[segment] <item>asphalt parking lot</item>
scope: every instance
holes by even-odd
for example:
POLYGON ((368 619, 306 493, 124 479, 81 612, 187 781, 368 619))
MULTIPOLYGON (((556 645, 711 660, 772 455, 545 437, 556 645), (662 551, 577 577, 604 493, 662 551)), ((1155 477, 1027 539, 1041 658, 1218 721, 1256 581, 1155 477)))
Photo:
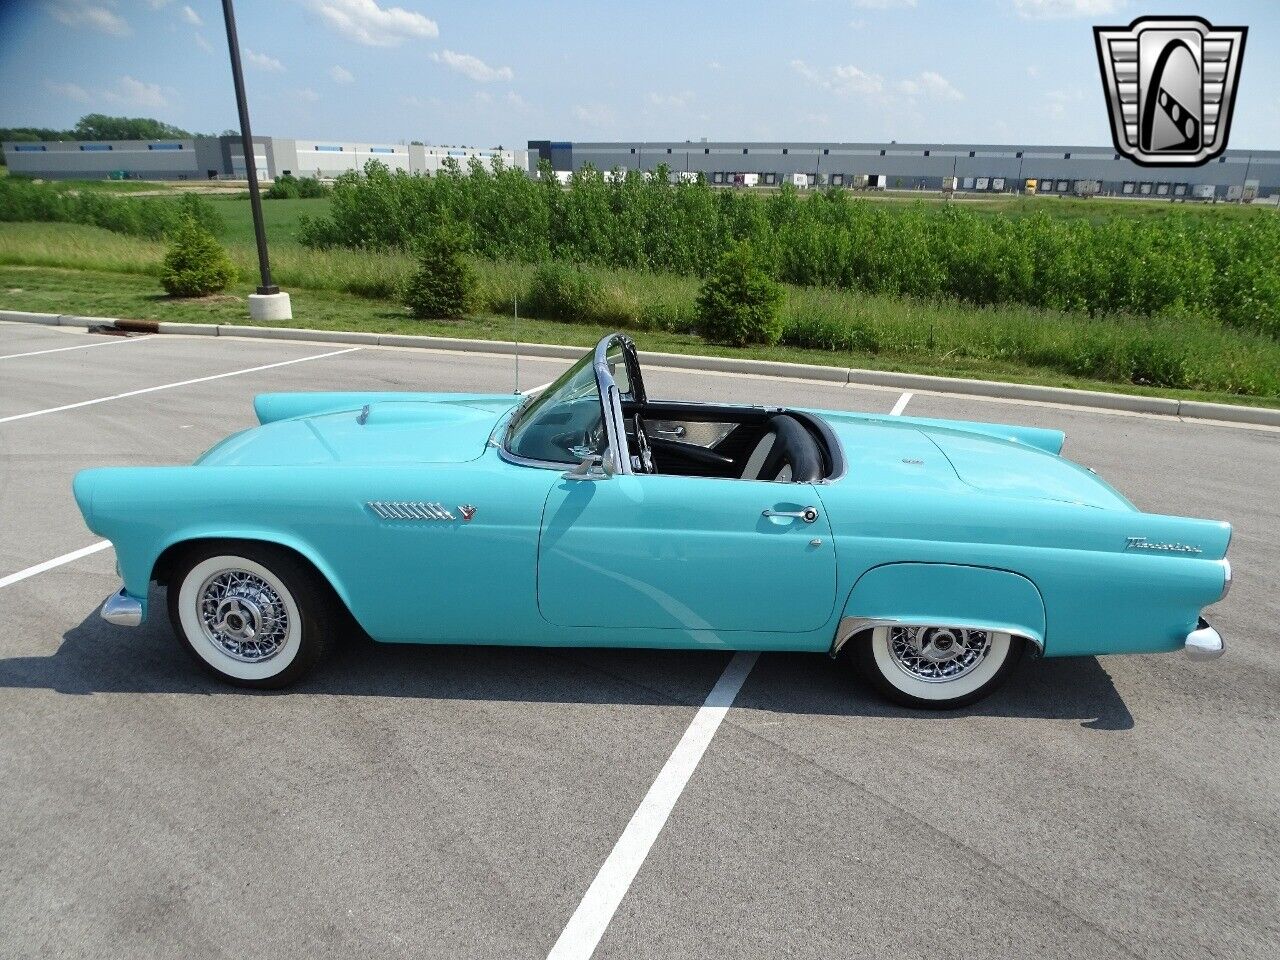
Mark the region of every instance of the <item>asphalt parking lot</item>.
MULTIPOLYGON (((546 957, 729 661, 727 654, 348 645, 300 686, 267 695, 224 687, 195 670, 161 616, 132 631, 100 620, 99 603, 118 585, 109 548, 29 572, 95 543, 71 500, 70 477, 87 465, 187 463, 228 432, 253 424, 252 395, 269 390, 411 389, 480 391, 512 389, 509 357, 226 338, 104 337, 67 329, 0 323, 0 833, 0 957, 546 957)), ((600 939, 595 957, 1100 957, 1275 958, 1280 927, 1280 431, 916 392, 905 413, 1064 428, 1067 456, 1094 468, 1146 510, 1232 521, 1233 591, 1210 615, 1229 643, 1225 658, 1206 665, 1174 656, 1027 660, 994 698, 956 714, 924 715, 890 706, 825 657, 763 654, 755 664, 600 939)), ((891 411, 901 391, 690 371, 650 370, 650 396, 891 411)), ((522 359, 525 386, 552 380, 565 362, 522 359)), ((500 584, 477 584, 472 603, 500 584)))

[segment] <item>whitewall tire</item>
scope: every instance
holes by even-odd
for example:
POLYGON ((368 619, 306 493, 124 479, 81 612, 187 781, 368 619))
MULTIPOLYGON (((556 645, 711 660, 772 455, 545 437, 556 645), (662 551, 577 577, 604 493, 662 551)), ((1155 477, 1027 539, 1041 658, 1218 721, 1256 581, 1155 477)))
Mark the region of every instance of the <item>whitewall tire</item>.
POLYGON ((1002 684, 1022 654, 1024 641, 1007 633, 966 629, 960 627, 903 625, 877 627, 850 641, 850 652, 862 672, 880 692, 890 699, 907 706, 929 709, 952 709, 973 703, 987 696, 1002 684))
POLYGON ((243 686, 267 688, 287 685, 307 671, 325 653, 335 619, 328 591, 311 570, 292 554, 268 544, 210 543, 189 551, 176 564, 169 581, 168 605, 172 627, 197 661, 224 681, 243 686))

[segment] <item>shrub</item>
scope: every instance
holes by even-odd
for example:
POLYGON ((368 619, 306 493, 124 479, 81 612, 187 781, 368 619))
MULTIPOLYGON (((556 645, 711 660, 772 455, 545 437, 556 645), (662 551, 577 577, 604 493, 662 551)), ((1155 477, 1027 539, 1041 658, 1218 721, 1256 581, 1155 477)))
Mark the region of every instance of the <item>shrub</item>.
POLYGON ((1096 221, 1033 213, 974 212, 959 205, 892 204, 856 199, 846 190, 817 191, 802 198, 790 189, 765 197, 748 191, 716 190, 704 182, 670 184, 664 170, 647 177, 635 171, 607 179, 587 166, 575 172, 565 190, 547 167, 537 182, 518 170, 450 167, 436 176, 413 175, 370 161, 361 174, 347 173, 336 179, 328 216, 306 220, 299 237, 306 246, 409 250, 426 224, 447 220, 470 227, 477 256, 528 263, 552 261, 703 277, 729 245, 748 240, 763 266, 780 279, 794 284, 990 305, 1013 304, 1083 313, 1157 317, 1178 304, 1226 325, 1278 335, 1280 315, 1280 217, 1155 210, 1143 216, 1106 212, 1096 221))
POLYGON ((783 330, 781 312, 783 288, 759 266, 752 248, 744 240, 730 248, 721 258, 703 285, 698 296, 698 322, 700 332, 713 342, 742 346, 753 344, 774 345, 780 340, 783 330))
POLYGON ((211 203, 200 196, 188 194, 179 199, 117 197, 89 189, 82 189, 74 193, 47 184, 11 177, 0 179, 0 221, 69 222, 95 226, 123 234, 159 239, 178 228, 187 217, 216 235, 224 229, 223 220, 211 203))
POLYGON ((236 270, 226 253, 211 233, 188 215, 171 235, 169 248, 164 259, 160 277, 161 283, 170 296, 191 297, 203 297, 224 289, 236 278, 236 270))
POLYGON ((473 267, 467 258, 467 243, 457 228, 439 227, 419 243, 417 254, 418 266, 406 283, 401 295, 402 300, 415 316, 421 319, 460 319, 469 313, 475 301, 477 288, 477 277, 473 267))
POLYGON ((543 318, 575 322, 592 322, 599 316, 605 299, 604 286, 597 278, 579 266, 550 261, 537 267, 531 281, 527 299, 530 313, 543 318))
POLYGON ((262 195, 263 199, 284 199, 297 198, 299 194, 298 180, 289 174, 283 174, 273 180, 271 185, 262 195))
POLYGON ((263 199, 290 199, 323 197, 329 194, 330 188, 313 177, 307 177, 297 178, 290 174, 283 174, 274 180, 271 186, 263 194, 263 199))

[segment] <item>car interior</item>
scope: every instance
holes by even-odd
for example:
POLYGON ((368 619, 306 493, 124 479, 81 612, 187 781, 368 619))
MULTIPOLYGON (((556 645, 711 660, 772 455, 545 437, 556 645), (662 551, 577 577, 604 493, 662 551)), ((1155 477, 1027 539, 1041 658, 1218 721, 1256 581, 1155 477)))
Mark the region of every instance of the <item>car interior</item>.
POLYGON ((617 423, 611 402, 618 402, 627 448, 624 456, 632 472, 782 482, 810 483, 838 477, 843 473, 842 453, 831 428, 819 418, 800 411, 758 406, 648 400, 633 343, 619 334, 602 341, 595 354, 585 357, 514 416, 503 447, 508 453, 536 464, 578 464, 605 457, 609 441, 604 419, 617 423), (602 355, 610 380, 607 400, 592 360, 602 355))
POLYGON ((748 407, 664 401, 623 401, 629 455, 638 472, 789 482, 818 482, 837 474, 833 451, 838 449, 828 427, 815 417, 779 408, 748 407), (638 465, 651 464, 652 468, 641 470, 638 465))

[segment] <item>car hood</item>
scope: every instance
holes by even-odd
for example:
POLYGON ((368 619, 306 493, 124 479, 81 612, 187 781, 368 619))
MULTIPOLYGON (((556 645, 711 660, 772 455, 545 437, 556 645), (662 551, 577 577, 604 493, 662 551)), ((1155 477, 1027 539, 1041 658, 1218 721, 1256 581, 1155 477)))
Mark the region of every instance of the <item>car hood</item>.
POLYGON ((1135 510, 1130 502, 1093 472, 1057 454, 1064 440, 1062 432, 997 424, 987 424, 917 418, 861 416, 854 414, 822 412, 841 440, 848 463, 848 482, 934 489, 969 489, 995 496, 1056 501, 1114 510, 1135 510))
POLYGON ((497 421, 521 398, 508 395, 417 395, 400 393, 392 396, 367 394, 278 394, 258 396, 254 404, 263 425, 232 435, 204 454, 196 463, 208 466, 276 466, 342 464, 460 463, 480 458, 497 421))

